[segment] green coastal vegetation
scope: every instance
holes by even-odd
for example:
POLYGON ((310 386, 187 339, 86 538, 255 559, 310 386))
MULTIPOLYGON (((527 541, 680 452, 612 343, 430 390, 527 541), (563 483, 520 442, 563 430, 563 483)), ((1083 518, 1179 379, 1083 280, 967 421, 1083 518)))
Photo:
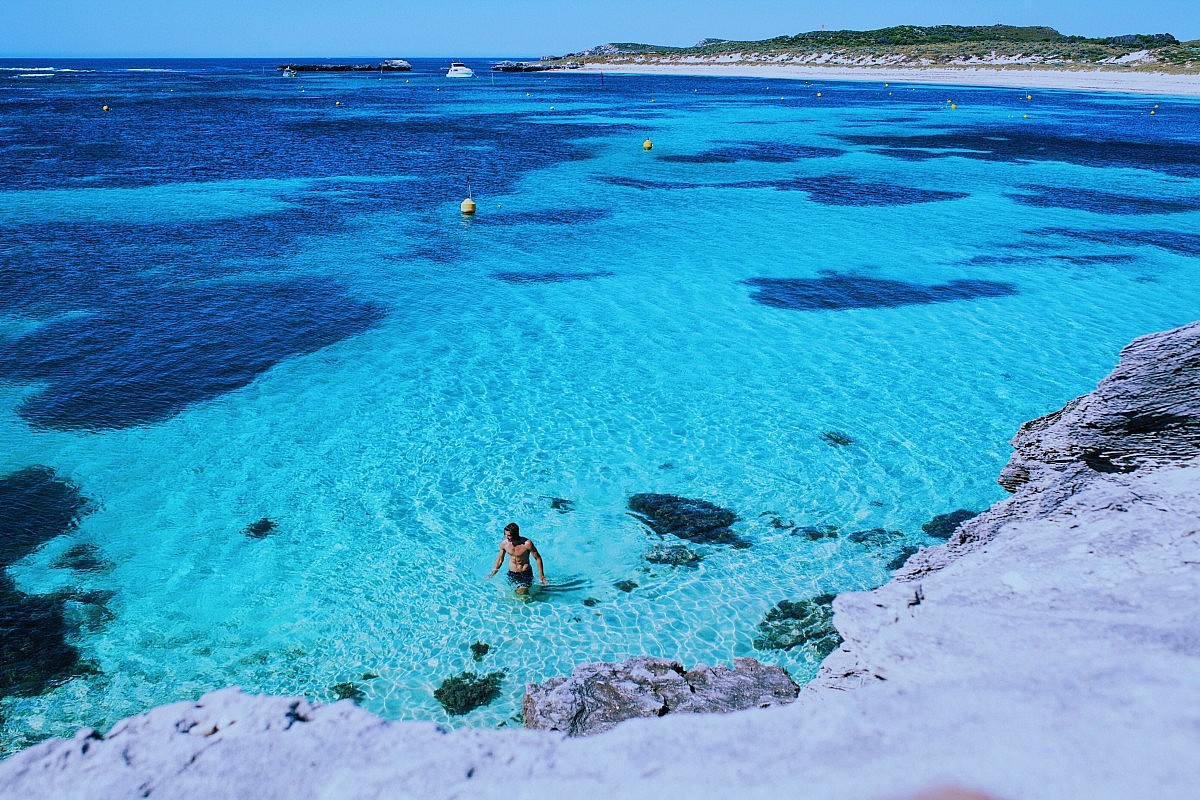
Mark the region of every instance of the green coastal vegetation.
POLYGON ((720 59, 721 63, 793 62, 847 66, 994 66, 1064 68, 1100 68, 1181 72, 1200 72, 1200 40, 1182 42, 1169 33, 1117 35, 1099 38, 1065 35, 1051 27, 996 25, 984 26, 897 26, 866 31, 812 31, 755 41, 704 39, 689 48, 635 43, 609 43, 553 59, 605 63, 627 63, 637 60, 668 63, 682 59, 720 59))

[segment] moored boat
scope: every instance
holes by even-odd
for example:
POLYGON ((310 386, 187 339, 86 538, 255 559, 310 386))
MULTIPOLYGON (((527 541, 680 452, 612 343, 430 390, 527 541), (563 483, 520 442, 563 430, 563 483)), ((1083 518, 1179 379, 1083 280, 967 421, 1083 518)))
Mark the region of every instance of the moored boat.
POLYGON ((460 62, 452 62, 447 71, 446 77, 451 78, 467 78, 474 77, 474 71, 469 68, 464 64, 460 62))

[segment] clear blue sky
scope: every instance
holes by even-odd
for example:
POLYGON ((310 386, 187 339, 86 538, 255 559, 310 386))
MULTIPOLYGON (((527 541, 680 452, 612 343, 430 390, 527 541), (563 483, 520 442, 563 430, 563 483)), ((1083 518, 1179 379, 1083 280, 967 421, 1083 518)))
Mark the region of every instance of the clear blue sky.
POLYGON ((978 24, 1049 25, 1065 33, 1091 36, 1169 32, 1184 40, 1200 38, 1200 0, 1040 0, 998 0, 989 3, 970 0, 665 0, 395 0, 21 0, 0 0, 0 57, 58 56, 197 57, 293 57, 300 56, 453 57, 561 54, 612 41, 689 45, 704 37, 752 40, 825 28, 871 29, 897 24, 978 24))

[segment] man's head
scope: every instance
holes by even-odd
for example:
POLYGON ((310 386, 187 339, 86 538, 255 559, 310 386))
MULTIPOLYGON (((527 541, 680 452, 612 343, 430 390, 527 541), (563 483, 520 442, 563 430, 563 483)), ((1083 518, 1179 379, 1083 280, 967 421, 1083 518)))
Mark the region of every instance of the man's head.
POLYGON ((509 523, 503 530, 505 537, 511 542, 517 542, 522 538, 520 534, 519 526, 515 523, 509 523))

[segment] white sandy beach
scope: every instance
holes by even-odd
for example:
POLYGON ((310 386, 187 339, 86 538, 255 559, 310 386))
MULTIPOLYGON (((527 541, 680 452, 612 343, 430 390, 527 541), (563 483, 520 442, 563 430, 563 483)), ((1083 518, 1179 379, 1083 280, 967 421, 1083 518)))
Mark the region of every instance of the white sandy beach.
POLYGON ((670 64, 622 63, 618 64, 587 64, 581 69, 616 74, 658 74, 774 78, 814 81, 862 81, 935 85, 955 85, 1118 92, 1170 96, 1200 96, 1200 75, 1094 70, 1057 70, 1038 68, 991 69, 970 67, 954 68, 935 67, 917 68, 806 66, 775 64, 738 64, 684 63, 670 64))

